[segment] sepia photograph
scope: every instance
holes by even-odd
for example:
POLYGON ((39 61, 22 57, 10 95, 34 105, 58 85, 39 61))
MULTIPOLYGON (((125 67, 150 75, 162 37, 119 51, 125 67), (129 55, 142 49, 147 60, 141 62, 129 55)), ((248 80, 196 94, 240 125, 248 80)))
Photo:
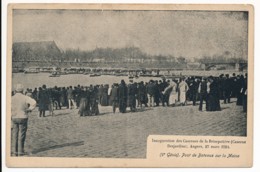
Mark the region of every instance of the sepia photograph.
POLYGON ((117 8, 46 8, 42 8, 10 8, 11 20, 10 59, 11 81, 10 90, 11 110, 7 115, 12 124, 7 129, 10 133, 10 151, 8 156, 16 157, 107 158, 147 159, 147 139, 149 135, 211 136, 248 138, 248 85, 249 61, 254 57, 249 57, 249 10, 191 10, 173 10, 117 8))

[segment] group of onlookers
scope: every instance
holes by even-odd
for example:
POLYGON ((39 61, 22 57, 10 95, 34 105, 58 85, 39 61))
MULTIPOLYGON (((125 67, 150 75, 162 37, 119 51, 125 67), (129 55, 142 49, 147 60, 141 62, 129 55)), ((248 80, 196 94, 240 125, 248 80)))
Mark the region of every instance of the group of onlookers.
POLYGON ((114 83, 110 88, 108 84, 104 85, 99 85, 59 87, 48 88, 44 85, 38 88, 25 90, 21 84, 17 84, 15 91, 12 92, 12 103, 11 107, 12 117, 12 134, 14 142, 14 155, 19 156, 24 154, 24 144, 26 135, 28 118, 28 113, 38 105, 39 117, 45 117, 45 111, 49 109, 50 115, 53 115, 53 110, 65 107, 69 109, 77 109, 80 116, 99 115, 99 105, 104 106, 112 106, 114 114, 117 107, 121 113, 125 113, 128 106, 131 112, 135 112, 139 106, 141 108, 148 107, 161 106, 183 106, 187 105, 187 101, 191 101, 194 107, 199 100, 199 110, 202 111, 204 102, 206 111, 217 111, 221 110, 220 104, 220 100, 223 100, 223 103, 230 103, 232 98, 236 98, 236 104, 239 106, 243 106, 243 111, 247 112, 247 74, 243 75, 237 75, 233 74, 231 78, 228 74, 224 75, 223 74, 218 77, 181 77, 168 80, 164 78, 161 80, 151 80, 145 83, 142 81, 138 83, 131 80, 127 85, 123 79, 120 83, 114 83))
POLYGON ((225 103, 229 103, 232 97, 237 98, 237 105, 243 105, 245 111, 246 111, 247 97, 246 99, 247 89, 247 75, 237 75, 233 74, 232 77, 222 74, 218 77, 181 77, 170 79, 163 78, 160 80, 151 80, 148 82, 134 82, 131 79, 128 84, 123 80, 119 83, 112 84, 110 88, 108 84, 83 86, 81 85, 65 87, 57 87, 49 88, 45 85, 33 90, 28 88, 25 92, 26 95, 36 100, 39 108, 39 116, 44 118, 46 110, 49 110, 51 115, 53 115, 53 110, 65 107, 69 109, 79 109, 79 113, 81 116, 92 115, 99 115, 99 110, 98 105, 105 106, 112 106, 113 112, 115 112, 118 106, 120 112, 125 113, 128 106, 131 112, 136 111, 137 107, 168 106, 186 105, 187 101, 191 101, 194 107, 199 100, 199 110, 203 111, 203 102, 206 102, 206 111, 216 111, 221 110, 220 103, 220 99, 225 103))

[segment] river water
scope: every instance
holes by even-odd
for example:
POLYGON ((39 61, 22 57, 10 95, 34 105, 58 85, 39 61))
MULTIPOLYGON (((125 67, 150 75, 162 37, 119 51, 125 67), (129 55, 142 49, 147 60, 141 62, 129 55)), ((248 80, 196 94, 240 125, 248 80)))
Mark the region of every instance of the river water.
MULTIPOLYGON (((48 73, 37 73, 31 74, 17 73, 13 73, 12 76, 12 90, 14 89, 15 85, 19 83, 22 84, 26 88, 30 88, 34 89, 36 87, 40 87, 44 84, 48 87, 52 87, 56 86, 61 87, 66 86, 64 87, 71 86, 78 86, 76 85, 88 86, 91 84, 95 85, 98 84, 107 84, 111 85, 114 83, 120 83, 121 80, 124 79, 126 83, 129 83, 129 78, 126 76, 119 76, 105 75, 94 77, 90 77, 89 75, 77 74, 62 75, 59 77, 48 77, 51 75, 48 73)), ((199 76, 218 76, 223 73, 223 75, 227 73, 231 75, 234 72, 237 74, 243 74, 240 72, 230 71, 191 71, 185 70, 187 71, 176 71, 170 74, 177 75, 190 76, 194 75, 199 76)), ((134 78, 134 82, 138 82, 142 81, 146 82, 152 79, 156 80, 160 80, 162 78, 158 77, 140 77, 138 78, 134 78)))
MULTIPOLYGON (((33 89, 36 87, 40 87, 44 84, 48 87, 52 87, 56 86, 61 87, 66 86, 77 86, 78 84, 84 86, 88 86, 91 84, 95 85, 98 84, 109 84, 110 86, 114 83, 120 83, 121 80, 124 79, 126 83, 129 83, 129 78, 126 76, 116 76, 106 75, 94 77, 90 77, 89 75, 77 74, 62 75, 59 77, 48 77, 51 75, 47 73, 23 74, 25 73, 14 73, 13 75, 12 86, 12 90, 14 89, 15 85, 19 84, 23 84, 24 88, 29 88, 33 89)), ((151 79, 155 79, 157 80, 161 78, 155 77, 140 77, 138 78, 134 78, 134 82, 138 82, 142 81, 146 82, 150 80, 151 79)))

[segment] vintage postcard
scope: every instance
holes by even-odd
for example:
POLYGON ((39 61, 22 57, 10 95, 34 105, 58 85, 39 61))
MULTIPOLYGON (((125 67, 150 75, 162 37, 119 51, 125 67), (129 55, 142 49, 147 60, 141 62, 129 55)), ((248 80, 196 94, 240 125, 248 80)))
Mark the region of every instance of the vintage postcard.
POLYGON ((9 4, 8 9, 7 108, 6 158, 8 167, 253 167, 253 88, 254 78, 253 74, 254 18, 254 9, 252 5, 191 5, 169 4, 9 4))

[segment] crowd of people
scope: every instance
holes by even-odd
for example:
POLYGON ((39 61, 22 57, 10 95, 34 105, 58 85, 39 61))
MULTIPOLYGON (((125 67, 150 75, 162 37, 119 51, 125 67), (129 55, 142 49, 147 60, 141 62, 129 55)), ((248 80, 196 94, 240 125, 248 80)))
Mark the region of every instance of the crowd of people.
POLYGON ((121 113, 125 113, 128 106, 131 112, 137 111, 137 107, 144 108, 142 107, 167 106, 183 106, 187 105, 187 101, 191 101, 194 106, 199 105, 199 110, 202 112, 204 101, 206 105, 206 111, 217 111, 221 110, 220 104, 220 100, 223 100, 223 103, 230 103, 231 97, 236 98, 236 104, 243 106, 244 111, 246 111, 247 97, 247 74, 243 75, 236 75, 235 72, 232 76, 222 74, 218 77, 182 77, 171 79, 162 78, 161 80, 151 80, 148 82, 134 82, 130 79, 128 84, 123 80, 119 83, 114 83, 111 87, 107 84, 83 86, 81 85, 65 87, 57 87, 49 88, 45 85, 33 90, 28 88, 25 92, 26 95, 36 100, 39 110, 39 117, 45 117, 45 111, 49 111, 52 116, 54 109, 60 109, 63 107, 70 109, 78 109, 79 116, 99 115, 99 105, 104 106, 111 106, 114 113, 118 107, 121 113))
POLYGON ((80 116, 99 115, 99 105, 104 106, 111 106, 114 113, 118 107, 121 113, 125 113, 128 106, 131 112, 135 112, 139 106, 139 108, 162 106, 168 107, 177 106, 186 106, 188 101, 192 102, 192 106, 196 106, 199 101, 199 111, 203 110, 203 104, 205 104, 206 111, 221 111, 220 101, 223 100, 223 103, 231 103, 231 98, 236 98, 236 105, 243 106, 243 111, 247 112, 247 74, 243 75, 238 75, 234 74, 230 77, 228 74, 224 75, 223 74, 218 77, 184 77, 174 78, 170 80, 163 78, 160 80, 151 80, 147 82, 142 81, 138 83, 130 80, 128 85, 122 79, 120 83, 114 83, 110 88, 108 84, 104 85, 75 86, 47 88, 46 84, 38 88, 25 90, 21 84, 17 84, 15 91, 12 92, 12 103, 11 107, 12 117, 12 124, 13 150, 14 156, 24 156, 24 146, 27 128, 28 114, 38 105, 39 117, 45 117, 45 112, 48 110, 53 117, 53 109, 60 109, 63 107, 70 109, 77 109, 80 116))

